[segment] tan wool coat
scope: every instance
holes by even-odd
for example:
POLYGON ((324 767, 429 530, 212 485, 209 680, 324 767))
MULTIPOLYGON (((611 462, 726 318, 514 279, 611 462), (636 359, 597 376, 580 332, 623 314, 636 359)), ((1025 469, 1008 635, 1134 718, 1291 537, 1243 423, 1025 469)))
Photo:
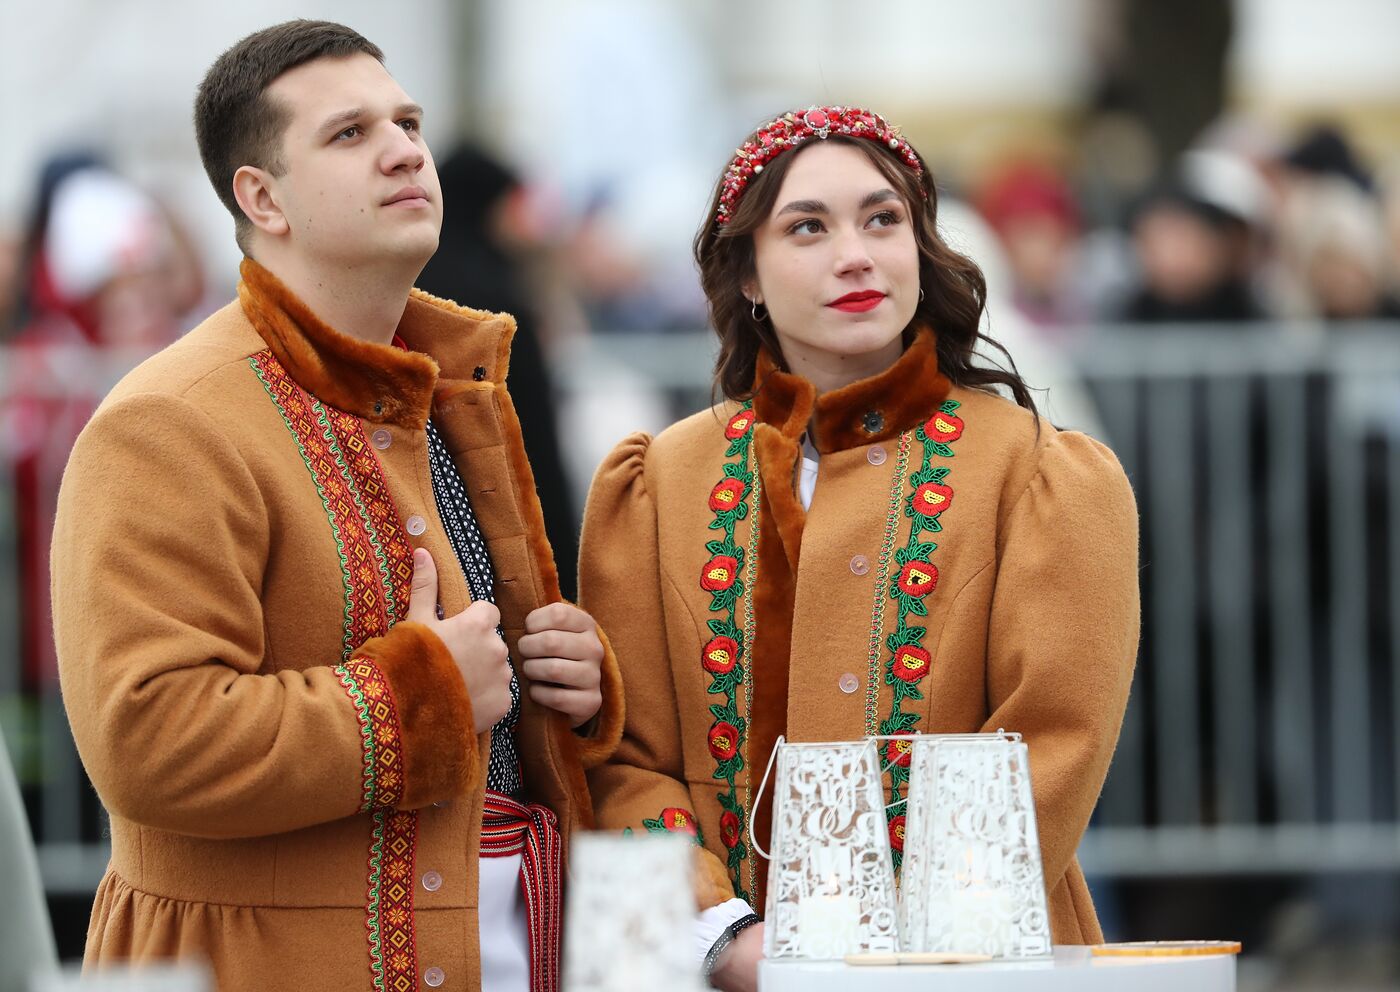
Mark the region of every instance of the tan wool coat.
MULTIPOLYGON (((468 588, 435 508, 424 427, 430 413, 465 480, 495 568, 495 593, 513 658, 527 613, 559 598, 557 579, 505 378, 513 321, 413 292, 398 330, 410 351, 360 342, 327 327, 267 271, 245 260, 239 298, 129 375, 109 395, 77 442, 62 486, 53 553, 55 624, 62 688, 81 758, 111 818, 112 859, 96 898, 87 944, 87 965, 190 954, 210 960, 222 989, 352 990, 416 988, 425 969, 440 968, 453 988, 478 988, 478 853, 489 734, 476 735, 465 685, 442 641, 421 625, 405 622, 414 547, 426 547, 438 564, 440 604, 452 616, 470 604, 468 588), (430 871, 442 877, 432 889, 420 883, 430 871)), ((565 837, 592 821, 583 767, 607 757, 620 731, 622 700, 610 649, 604 659, 604 708, 588 741, 522 691, 518 737, 528 798, 551 808, 565 837)))
MULTIPOLYGON (((924 330, 890 370, 818 397, 812 384, 761 359, 753 407, 726 404, 683 420, 655 438, 634 434, 615 449, 594 478, 582 536, 581 601, 612 633, 627 698, 624 737, 613 758, 588 773, 600 828, 697 831, 703 851, 699 904, 703 909, 738 895, 763 913, 765 863, 751 851, 747 833, 760 777, 779 734, 792 741, 852 740, 875 734, 1017 731, 1028 743, 1054 941, 1097 942, 1102 936, 1075 853, 1104 781, 1126 706, 1138 640, 1137 518, 1130 486, 1110 450, 1082 434, 1060 431, 994 394, 950 385, 939 373, 933 336, 924 330), (801 437, 807 431, 821 457, 813 499, 805 511, 796 492, 801 437)), ((881 748, 893 797, 908 794, 907 748, 896 741, 881 748)), ((760 844, 768 845, 771 816, 766 796, 754 823, 760 844)), ((901 857, 904 817, 891 814, 892 852, 901 857)))

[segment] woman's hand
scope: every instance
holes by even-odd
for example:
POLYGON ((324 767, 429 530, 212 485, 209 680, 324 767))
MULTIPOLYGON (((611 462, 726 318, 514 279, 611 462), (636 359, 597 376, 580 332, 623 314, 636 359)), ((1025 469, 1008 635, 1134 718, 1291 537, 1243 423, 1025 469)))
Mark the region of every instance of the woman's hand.
POLYGON ((757 978, 758 963, 763 957, 763 945, 764 923, 758 923, 743 929, 720 955, 710 976, 711 985, 726 992, 756 992, 758 987, 757 978))

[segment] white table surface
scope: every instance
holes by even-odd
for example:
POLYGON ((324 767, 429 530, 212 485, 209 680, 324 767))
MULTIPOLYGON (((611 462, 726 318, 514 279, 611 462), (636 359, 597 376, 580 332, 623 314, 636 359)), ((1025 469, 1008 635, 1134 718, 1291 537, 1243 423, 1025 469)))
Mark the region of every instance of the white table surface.
POLYGON ((1164 957, 1091 957, 1088 947, 1056 946, 1053 959, 1020 962, 1000 961, 979 964, 945 965, 848 966, 840 962, 761 961, 759 968, 759 992, 888 992, 892 989, 946 992, 1182 992, 1235 992, 1235 955, 1164 957))

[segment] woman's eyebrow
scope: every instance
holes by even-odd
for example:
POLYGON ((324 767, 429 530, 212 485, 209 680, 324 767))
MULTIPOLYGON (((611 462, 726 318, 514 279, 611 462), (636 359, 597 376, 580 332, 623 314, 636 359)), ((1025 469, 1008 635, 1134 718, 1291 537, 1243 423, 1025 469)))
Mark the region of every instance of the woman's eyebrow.
POLYGON ((775 217, 790 213, 808 213, 825 214, 829 212, 825 203, 818 200, 797 200, 789 203, 776 213, 775 217))
POLYGON ((874 205, 894 199, 898 199, 898 195, 893 189, 885 188, 870 193, 860 202, 859 209, 863 210, 874 205))

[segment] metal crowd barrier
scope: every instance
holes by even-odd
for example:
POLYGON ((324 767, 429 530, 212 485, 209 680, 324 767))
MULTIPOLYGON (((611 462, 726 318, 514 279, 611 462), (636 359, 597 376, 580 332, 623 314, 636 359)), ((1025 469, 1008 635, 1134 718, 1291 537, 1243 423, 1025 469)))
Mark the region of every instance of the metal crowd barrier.
MULTIPOLYGON (((1105 432, 1137 491, 1142 523, 1143 646, 1123 733, 1095 819, 1080 849, 1086 870, 1103 876, 1400 871, 1400 367, 1400 324, 1339 328, 1229 325, 1197 328, 1103 327, 1074 337, 1065 355, 1100 411, 1105 432)), ((91 892, 107 859, 102 823, 74 750, 56 690, 27 701, 18 694, 15 561, 8 467, 0 463, 0 723, 25 778, 45 882, 51 893, 91 892)), ((711 338, 697 334, 603 335, 571 344, 555 368, 557 389, 565 397, 599 389, 620 368, 664 397, 673 415, 690 412, 710 402, 711 338)), ((109 367, 90 367, 90 389, 115 380, 131 357, 118 355, 109 367)))

